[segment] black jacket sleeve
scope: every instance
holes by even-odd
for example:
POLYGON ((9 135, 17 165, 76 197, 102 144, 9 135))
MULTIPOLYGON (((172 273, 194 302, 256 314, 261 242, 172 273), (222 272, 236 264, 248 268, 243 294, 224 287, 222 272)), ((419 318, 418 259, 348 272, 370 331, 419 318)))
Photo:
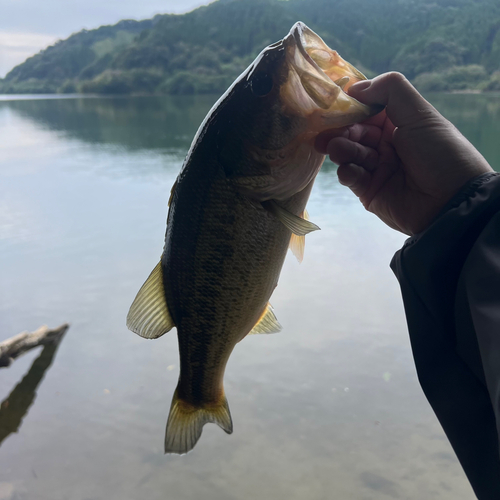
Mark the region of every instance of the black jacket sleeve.
POLYGON ((407 240, 402 249, 396 253, 391 264, 401 286, 413 354, 420 383, 427 398, 438 418, 479 500, 500 500, 500 462, 499 447, 500 425, 500 175, 492 173, 483 175, 468 183, 450 202, 427 230, 407 240))

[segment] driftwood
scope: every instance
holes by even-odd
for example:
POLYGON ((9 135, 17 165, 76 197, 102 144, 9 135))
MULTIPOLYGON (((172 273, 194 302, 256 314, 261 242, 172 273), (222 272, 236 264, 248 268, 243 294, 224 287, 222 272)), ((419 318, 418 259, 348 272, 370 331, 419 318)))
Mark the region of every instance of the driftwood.
POLYGON ((18 432, 23 420, 36 397, 36 392, 47 370, 51 365, 60 343, 69 325, 65 324, 52 330, 45 326, 41 327, 33 333, 26 332, 0 343, 0 353, 4 353, 0 358, 9 363, 28 349, 41 345, 45 345, 40 354, 33 362, 27 373, 11 392, 8 397, 0 403, 0 445, 10 434, 18 432))
POLYGON ((46 325, 42 326, 32 333, 28 332, 23 332, 0 343, 0 367, 6 367, 10 365, 12 361, 27 351, 40 345, 57 344, 61 339, 69 327, 69 324, 64 324, 54 329, 49 329, 46 325))

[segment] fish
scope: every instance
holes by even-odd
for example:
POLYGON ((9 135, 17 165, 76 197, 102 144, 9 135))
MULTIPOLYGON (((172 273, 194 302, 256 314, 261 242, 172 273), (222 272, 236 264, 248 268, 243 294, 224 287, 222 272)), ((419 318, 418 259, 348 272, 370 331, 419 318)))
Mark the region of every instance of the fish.
POLYGON ((366 78, 302 22, 297 22, 283 39, 266 47, 211 108, 196 134, 170 195, 164 248, 160 260, 138 293, 130 308, 127 318, 127 328, 147 339, 157 339, 176 326, 179 347, 180 369, 178 384, 173 396, 165 434, 165 453, 185 454, 195 446, 206 423, 215 423, 227 433, 232 433, 233 424, 223 384, 225 367, 236 344, 248 335, 276 333, 282 328, 269 301, 276 286, 289 246, 299 261, 303 259, 305 235, 320 228, 307 219, 306 205, 315 179, 325 157, 314 149, 315 138, 322 131, 359 122, 379 112, 380 108, 362 104, 345 93, 351 84, 366 78))

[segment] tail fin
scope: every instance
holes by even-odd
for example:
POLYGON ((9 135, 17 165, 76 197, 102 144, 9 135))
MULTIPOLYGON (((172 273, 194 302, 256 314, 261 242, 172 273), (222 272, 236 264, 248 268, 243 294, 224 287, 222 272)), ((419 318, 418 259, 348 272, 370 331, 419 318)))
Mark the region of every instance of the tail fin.
POLYGON ((180 399, 176 390, 173 397, 166 429, 165 444, 165 453, 185 454, 194 448, 202 433, 203 426, 210 422, 215 423, 221 427, 226 433, 231 434, 233 430, 232 421, 226 397, 222 396, 220 403, 196 407, 180 399))

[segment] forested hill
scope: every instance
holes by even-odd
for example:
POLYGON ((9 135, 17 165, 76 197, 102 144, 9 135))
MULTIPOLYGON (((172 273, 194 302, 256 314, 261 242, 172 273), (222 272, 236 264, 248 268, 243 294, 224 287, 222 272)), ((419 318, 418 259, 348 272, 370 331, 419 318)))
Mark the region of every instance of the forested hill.
POLYGON ((122 21, 115 25, 77 33, 51 46, 17 66, 0 81, 0 93, 88 92, 93 93, 170 93, 177 94, 222 92, 265 46, 283 37, 297 20, 303 21, 322 36, 328 44, 369 75, 391 70, 402 71, 423 90, 458 90, 465 89, 500 90, 500 2, 496 0, 221 0, 183 15, 158 15, 146 21, 122 21))

